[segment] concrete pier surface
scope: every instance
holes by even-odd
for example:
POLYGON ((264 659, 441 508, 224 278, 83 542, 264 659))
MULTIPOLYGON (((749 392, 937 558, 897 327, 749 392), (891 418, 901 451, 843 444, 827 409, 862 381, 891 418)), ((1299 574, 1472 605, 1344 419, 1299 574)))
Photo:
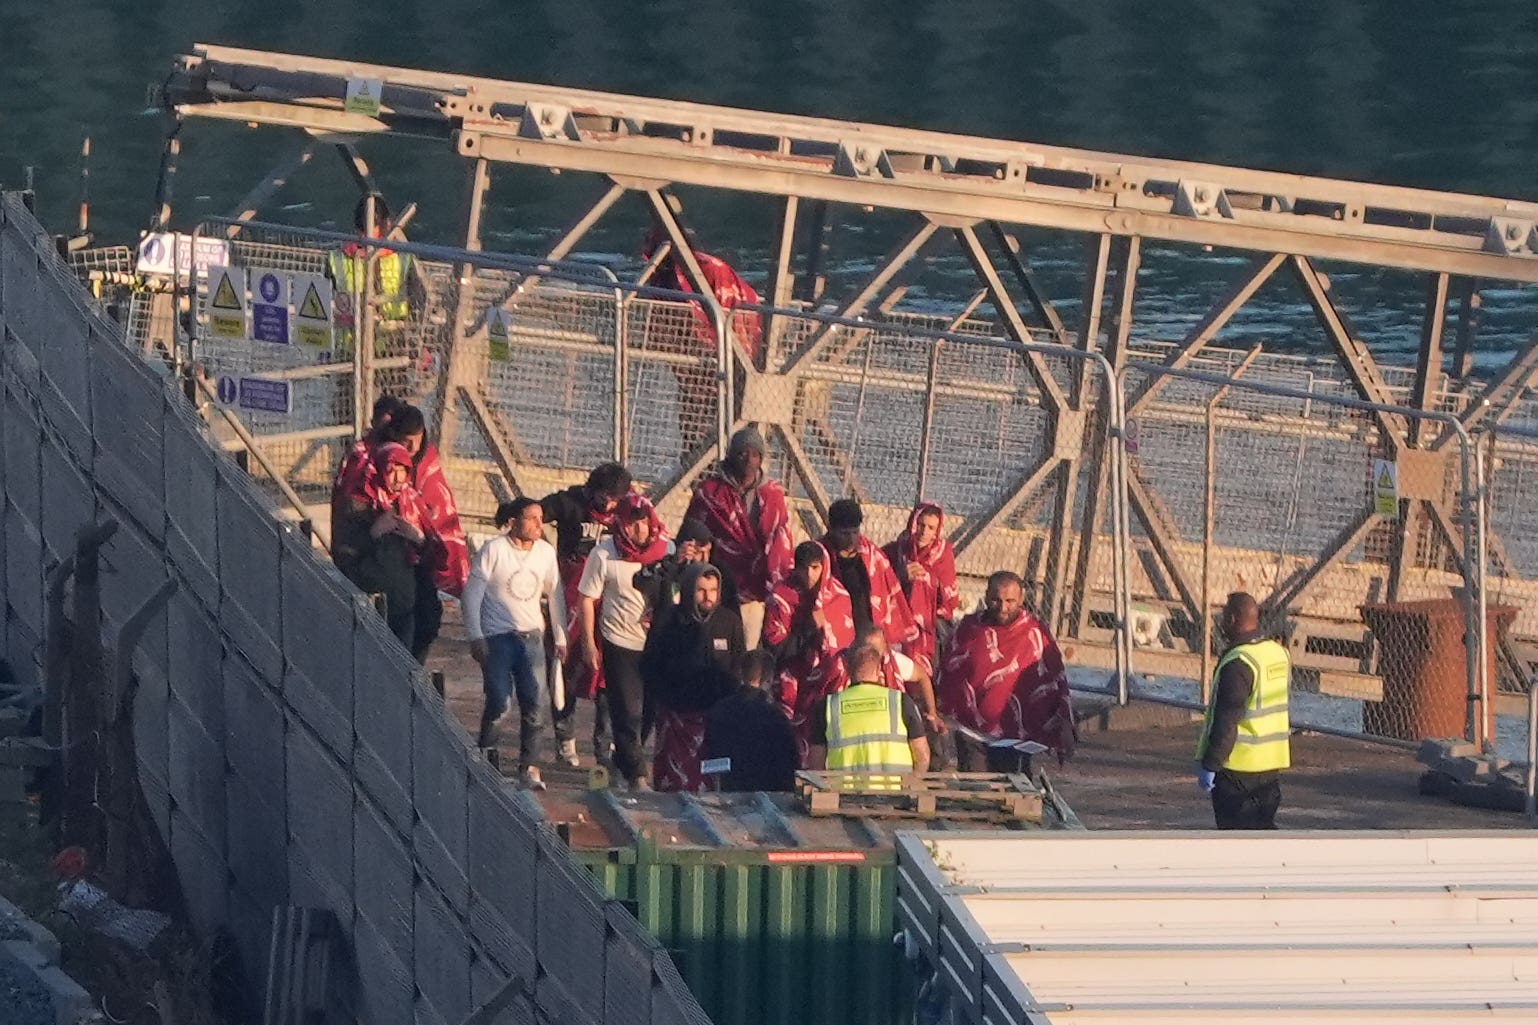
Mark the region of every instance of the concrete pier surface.
MULTIPOLYGON (((1142 720, 1168 723, 1185 717, 1161 706, 1133 706, 1133 715, 1117 716, 1111 729, 1101 732, 1088 723, 1075 758, 1060 769, 1047 765, 1047 771, 1077 815, 1090 829, 1213 829, 1210 801, 1196 789, 1194 752, 1199 724, 1139 725, 1137 711, 1152 709, 1142 720)), ((1422 767, 1408 751, 1369 742, 1303 733, 1292 738, 1293 766, 1283 781, 1284 798, 1277 825, 1285 829, 1453 829, 1530 828, 1523 815, 1460 806, 1416 792, 1422 767)), ((448 608, 443 633, 430 656, 428 668, 446 673, 446 699, 472 737, 480 719, 482 691, 479 667, 471 660, 456 609, 448 608)), ((552 790, 585 787, 592 760, 591 743, 592 704, 583 702, 577 736, 582 768, 544 767, 544 778, 552 790)), ((502 766, 510 776, 517 770, 517 706, 501 729, 502 766)), ((553 755, 553 740, 547 735, 546 752, 553 755)))

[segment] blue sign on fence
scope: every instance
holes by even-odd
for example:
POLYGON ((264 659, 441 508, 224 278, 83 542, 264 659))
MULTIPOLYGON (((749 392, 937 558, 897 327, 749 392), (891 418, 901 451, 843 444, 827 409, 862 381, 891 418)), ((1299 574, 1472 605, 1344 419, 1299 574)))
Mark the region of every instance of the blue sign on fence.
POLYGON ((221 376, 217 382, 217 398, 222 405, 235 405, 239 393, 238 383, 234 377, 228 376, 221 376))
POLYGON ((288 414, 292 412, 292 391, 290 382, 251 377, 242 377, 239 382, 239 407, 246 409, 271 413, 288 414))
POLYGON ((255 340, 278 344, 289 344, 289 313, 284 278, 274 271, 254 270, 252 274, 255 285, 252 307, 252 336, 255 340))

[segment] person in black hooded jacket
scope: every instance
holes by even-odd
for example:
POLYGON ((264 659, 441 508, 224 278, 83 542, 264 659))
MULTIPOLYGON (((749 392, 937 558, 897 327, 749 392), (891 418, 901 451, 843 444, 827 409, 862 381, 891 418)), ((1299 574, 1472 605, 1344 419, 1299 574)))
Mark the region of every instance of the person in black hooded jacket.
POLYGON ((655 716, 656 740, 652 780, 655 789, 696 791, 702 788, 699 757, 708 709, 735 689, 746 646, 740 616, 722 604, 720 571, 708 563, 698 562, 687 565, 679 578, 679 602, 657 608, 639 666, 655 716))

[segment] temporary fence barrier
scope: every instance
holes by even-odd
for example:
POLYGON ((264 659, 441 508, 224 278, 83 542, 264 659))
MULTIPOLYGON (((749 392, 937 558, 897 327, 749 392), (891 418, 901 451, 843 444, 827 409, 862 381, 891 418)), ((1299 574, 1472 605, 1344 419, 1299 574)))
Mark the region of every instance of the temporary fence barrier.
POLYGON ((675 1023, 707 1021, 666 954, 570 859, 563 844, 471 745, 421 671, 356 592, 293 530, 273 520, 266 496, 212 444, 211 429, 136 351, 71 276, 42 229, 14 195, 0 196, 0 473, 0 586, 5 612, 0 654, 23 683, 38 683, 44 633, 45 571, 72 554, 78 529, 108 518, 120 526, 103 551, 102 632, 114 644, 147 597, 176 588, 135 649, 132 667, 140 685, 133 711, 139 770, 151 814, 174 862, 190 919, 204 937, 231 936, 253 993, 267 955, 272 908, 290 903, 331 911, 350 950, 328 1009, 371 1025, 459 1022, 515 978, 521 993, 509 1014, 519 1021, 675 1023))
POLYGON ((1334 390, 1290 388, 1242 365, 1227 374, 1135 363, 1120 371, 1124 394, 1139 413, 1129 425, 1131 458, 1130 495, 1136 519, 1132 596, 1161 626, 1140 631, 1132 662, 1142 675, 1194 679, 1193 695, 1205 702, 1216 655, 1213 614, 1230 591, 1249 591, 1261 602, 1265 627, 1284 632, 1293 660, 1293 722, 1346 733, 1410 741, 1426 736, 1465 736, 1482 745, 1494 739, 1488 652, 1483 549, 1485 534, 1482 467, 1466 430, 1455 415, 1359 400, 1334 390))

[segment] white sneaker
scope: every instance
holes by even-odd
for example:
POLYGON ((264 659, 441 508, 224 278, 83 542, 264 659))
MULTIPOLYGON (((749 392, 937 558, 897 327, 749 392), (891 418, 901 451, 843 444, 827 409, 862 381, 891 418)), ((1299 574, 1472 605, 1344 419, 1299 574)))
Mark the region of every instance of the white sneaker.
POLYGON ((534 766, 529 766, 522 772, 522 781, 525 788, 532 791, 543 791, 547 789, 546 785, 543 781, 540 770, 534 766))
POLYGON ((561 761, 569 767, 580 767, 580 760, 575 739, 571 739, 560 742, 559 755, 561 761))

